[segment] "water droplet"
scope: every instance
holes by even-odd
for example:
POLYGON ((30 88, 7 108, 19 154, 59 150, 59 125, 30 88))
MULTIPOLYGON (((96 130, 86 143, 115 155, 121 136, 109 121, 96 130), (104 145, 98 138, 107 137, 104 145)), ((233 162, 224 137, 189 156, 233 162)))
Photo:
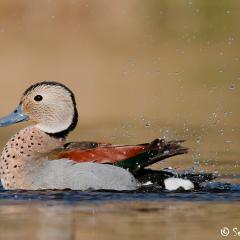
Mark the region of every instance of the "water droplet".
POLYGON ((200 162, 201 153, 200 152, 196 152, 192 155, 193 161, 194 167, 195 167, 199 166, 200 162))
POLYGON ((209 119, 212 125, 215 126, 219 123, 220 120, 219 120, 216 112, 212 112, 214 113, 211 113, 211 115, 209 119))
POLYGON ((231 83, 229 87, 229 90, 235 90, 236 87, 234 83, 231 83))
POLYGON ((202 137, 197 137, 196 142, 198 144, 200 144, 202 139, 200 138, 202 137))
POLYGON ((233 42, 234 40, 234 38, 230 36, 227 41, 230 46, 233 42))
POLYGON ((209 160, 205 160, 205 165, 208 165, 209 164, 209 160))
POLYGON ((122 72, 123 76, 127 76, 128 73, 127 70, 123 70, 122 72))
POLYGON ((221 135, 224 135, 224 129, 220 129, 219 131, 221 135))
POLYGON ((233 114, 231 113, 233 112, 224 112, 224 117, 229 117, 229 115, 233 114))
POLYGON ((149 121, 145 123, 145 127, 150 127, 151 125, 150 121, 149 121))

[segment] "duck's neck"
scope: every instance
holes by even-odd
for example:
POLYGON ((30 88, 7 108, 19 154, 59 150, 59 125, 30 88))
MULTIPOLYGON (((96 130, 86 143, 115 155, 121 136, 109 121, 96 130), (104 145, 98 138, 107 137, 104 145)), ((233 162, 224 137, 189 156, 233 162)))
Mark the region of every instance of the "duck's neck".
POLYGON ((42 131, 34 126, 25 128, 11 138, 5 146, 1 156, 0 164, 0 168, 1 178, 5 188, 9 188, 16 185, 22 179, 38 166, 48 159, 47 156, 50 152, 57 148, 62 147, 65 143, 65 139, 57 138, 52 137, 42 131))

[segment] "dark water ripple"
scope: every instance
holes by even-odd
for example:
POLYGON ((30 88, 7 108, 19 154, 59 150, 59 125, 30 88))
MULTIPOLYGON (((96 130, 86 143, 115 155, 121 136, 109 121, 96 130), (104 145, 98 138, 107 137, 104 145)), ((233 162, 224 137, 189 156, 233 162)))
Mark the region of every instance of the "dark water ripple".
POLYGON ((212 183, 208 183, 202 190, 198 191, 176 191, 172 192, 166 191, 161 191, 158 189, 143 189, 138 191, 130 192, 90 191, 85 192, 79 191, 73 191, 67 190, 61 191, 57 190, 33 191, 25 191, 21 190, 13 191, 5 190, 1 188, 0 191, 0 203, 6 200, 16 202, 27 202, 42 201, 50 203, 61 203, 68 204, 82 202, 93 203, 97 203, 113 201, 206 201, 210 202, 221 201, 231 202, 240 200, 240 184, 233 184, 225 183, 216 182, 212 183))

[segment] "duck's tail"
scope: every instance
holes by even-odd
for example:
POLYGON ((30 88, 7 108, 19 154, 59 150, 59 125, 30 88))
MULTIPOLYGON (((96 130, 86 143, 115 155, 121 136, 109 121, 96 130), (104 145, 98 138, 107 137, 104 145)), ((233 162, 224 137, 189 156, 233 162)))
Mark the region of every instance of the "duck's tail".
POLYGON ((134 174, 135 174, 140 170, 148 166, 173 156, 178 155, 184 154, 188 152, 188 148, 186 148, 181 145, 181 143, 185 142, 183 140, 179 140, 167 141, 163 139, 156 139, 147 146, 144 151, 140 153, 135 156, 118 162, 113 165, 127 169, 134 174))

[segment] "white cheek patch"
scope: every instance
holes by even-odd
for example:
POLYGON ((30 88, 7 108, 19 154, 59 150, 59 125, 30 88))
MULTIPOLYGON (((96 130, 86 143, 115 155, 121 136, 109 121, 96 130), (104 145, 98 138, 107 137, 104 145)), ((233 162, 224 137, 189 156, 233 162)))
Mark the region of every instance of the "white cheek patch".
POLYGON ((183 188, 185 190, 189 190, 194 189, 194 185, 190 180, 178 178, 168 178, 164 180, 164 184, 166 189, 170 191, 172 191, 176 190, 180 188, 183 188))
POLYGON ((45 122, 44 121, 40 123, 39 123, 35 126, 42 131, 46 132, 47 133, 53 133, 51 134, 58 133, 64 131, 68 129, 72 123, 74 115, 74 108, 72 103, 71 101, 71 105, 67 104, 65 104, 62 106, 61 107, 57 106, 54 109, 53 107, 53 111, 56 111, 55 117, 47 118, 45 122))
POLYGON ((68 119, 60 120, 62 119, 57 119, 55 122, 51 123, 47 122, 46 124, 42 123, 37 124, 36 127, 42 131, 48 133, 52 133, 52 134, 56 133, 61 132, 68 129, 72 122, 72 118, 71 115, 68 119))

